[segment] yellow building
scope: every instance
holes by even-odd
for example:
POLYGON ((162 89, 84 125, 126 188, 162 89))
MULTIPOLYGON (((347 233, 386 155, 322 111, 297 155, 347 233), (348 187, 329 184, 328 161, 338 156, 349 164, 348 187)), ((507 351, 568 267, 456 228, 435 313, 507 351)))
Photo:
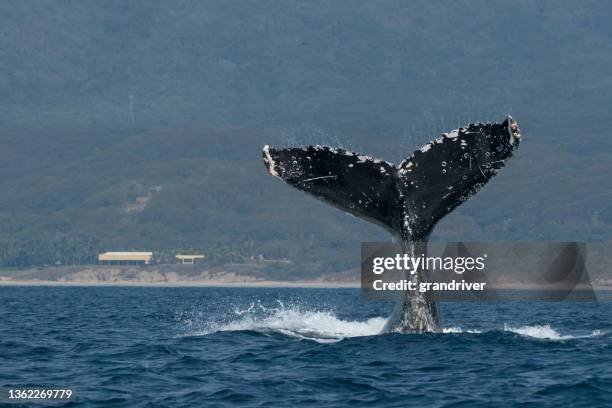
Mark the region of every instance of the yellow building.
POLYGON ((198 260, 204 259, 205 257, 204 255, 198 254, 192 254, 188 255, 184 254, 180 254, 175 257, 183 264, 194 264, 198 260))
POLYGON ((101 264, 114 265, 145 265, 151 263, 153 252, 106 252, 98 255, 98 259, 101 264))

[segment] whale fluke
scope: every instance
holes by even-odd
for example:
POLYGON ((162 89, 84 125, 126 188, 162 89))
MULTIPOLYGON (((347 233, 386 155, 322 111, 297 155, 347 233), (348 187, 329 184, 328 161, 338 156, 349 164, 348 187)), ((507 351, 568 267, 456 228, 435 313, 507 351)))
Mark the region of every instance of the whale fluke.
POLYGON ((267 146, 264 149, 264 160, 270 174, 280 178, 288 184, 353 215, 379 225, 394 233, 401 229, 401 221, 400 192, 397 185, 397 169, 393 164, 355 153, 326 146, 313 146, 282 149, 274 149, 267 146))
MULTIPOLYGON (((409 252, 415 251, 414 243, 420 243, 419 252, 438 221, 481 189, 505 164, 519 144, 521 137, 518 125, 511 116, 501 123, 471 124, 444 134, 414 152, 398 165, 342 149, 325 146, 313 146, 278 149, 265 146, 263 150, 263 159, 270 174, 283 180, 288 184, 355 216, 383 227, 399 239, 404 249, 409 252)), ((432 299, 417 299, 413 297, 400 303, 386 329, 390 331, 436 331, 438 326, 437 307, 432 299), (426 304, 424 310, 419 304, 426 304)), ((415 279, 425 279, 424 275, 414 274, 415 279)))

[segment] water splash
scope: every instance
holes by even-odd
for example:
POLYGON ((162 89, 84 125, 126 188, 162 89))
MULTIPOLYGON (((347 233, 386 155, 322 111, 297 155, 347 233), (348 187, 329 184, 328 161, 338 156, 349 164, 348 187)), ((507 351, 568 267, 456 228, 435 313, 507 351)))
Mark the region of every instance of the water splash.
POLYGON ((455 326, 451 327, 443 328, 442 332, 446 334, 451 333, 464 333, 479 334, 483 332, 480 330, 475 330, 465 329, 465 330, 460 327, 456 327, 455 326))
MULTIPOLYGON (((506 332, 518 334, 524 337, 546 340, 565 340, 586 338, 602 336, 606 334, 606 333, 599 330, 593 330, 590 334, 578 335, 579 334, 571 335, 569 334, 565 335, 561 334, 548 324, 542 325, 528 325, 513 327, 505 323, 504 325, 503 332, 506 332)), ((451 327, 443 328, 443 333, 452 334, 467 333, 478 334, 494 332, 500 330, 478 330, 464 329, 455 326, 451 327)))
MULTIPOLYGON (((181 313, 177 320, 181 321, 183 326, 181 337, 205 336, 221 332, 252 331, 264 334, 279 333, 292 338, 316 341, 320 343, 333 343, 348 338, 371 336, 379 335, 387 322, 387 317, 376 317, 364 320, 346 320, 338 317, 333 310, 315 310, 304 308, 299 304, 285 305, 277 299, 277 306, 266 306, 258 301, 246 306, 232 308, 222 321, 206 319, 206 314, 198 313, 194 315, 187 313, 181 313)), ((589 338, 602 336, 607 333, 596 329, 588 334, 562 334, 548 324, 515 326, 505 323, 503 328, 481 329, 472 329, 453 326, 443 328, 442 334, 472 334, 479 335, 496 332, 514 333, 526 338, 557 341, 589 338)))
POLYGON ((286 307, 278 300, 279 307, 269 308, 259 303, 253 303, 245 308, 234 308, 231 319, 221 322, 212 322, 204 323, 201 328, 188 331, 187 335, 191 336, 206 335, 218 332, 235 331, 254 331, 262 333, 278 332, 293 338, 313 340, 319 342, 336 342, 346 338, 376 335, 380 333, 387 319, 382 317, 377 317, 365 320, 344 320, 337 317, 332 310, 304 310, 298 305, 293 305, 286 307))
POLYGON ((583 338, 596 337, 605 334, 599 330, 592 331, 591 334, 581 335, 562 335, 548 324, 542 325, 529 325, 517 327, 512 327, 505 323, 504 327, 504 331, 511 332, 524 336, 540 339, 553 340, 565 340, 583 338))

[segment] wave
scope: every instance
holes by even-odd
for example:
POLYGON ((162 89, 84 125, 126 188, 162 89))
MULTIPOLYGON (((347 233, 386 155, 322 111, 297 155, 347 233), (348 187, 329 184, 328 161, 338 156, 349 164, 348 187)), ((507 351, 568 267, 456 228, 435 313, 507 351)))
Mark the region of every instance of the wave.
POLYGON ((590 334, 580 335, 562 335, 548 324, 542 325, 536 325, 516 327, 517 328, 504 324, 504 331, 511 332, 524 336, 540 339, 553 340, 565 340, 603 336, 605 333, 599 330, 593 330, 590 334))
POLYGON ((451 327, 446 327, 442 329, 442 333, 448 334, 449 333, 464 333, 479 334, 483 332, 481 330, 471 329, 463 329, 460 327, 453 326, 451 327))
POLYGON ((321 311, 303 310, 298 306, 285 307, 281 302, 279 308, 267 308, 261 305, 252 305, 246 309, 233 311, 234 319, 224 322, 213 322, 206 324, 204 329, 190 335, 205 335, 217 332, 234 331, 254 331, 264 333, 277 332, 294 338, 313 340, 319 342, 335 342, 347 338, 377 335, 382 331, 387 319, 382 317, 377 317, 361 321, 357 320, 353 321, 338 318, 333 311, 321 311))
MULTIPOLYGON (((244 309, 236 309, 230 313, 228 319, 222 322, 206 322, 195 330, 192 324, 185 336, 201 336, 220 332, 251 331, 267 334, 272 333, 279 333, 289 337, 311 340, 322 343, 332 343, 348 338, 379 335, 387 321, 387 317, 376 317, 365 320, 345 320, 337 317, 333 311, 327 310, 304 310, 296 305, 286 307, 279 301, 280 306, 273 308, 265 307, 260 304, 254 304, 244 309)), ((503 329, 480 330, 476 329, 466 329, 456 326, 444 327, 441 334, 479 334, 499 332, 512 333, 528 338, 547 340, 569 340, 602 336, 606 333, 596 329, 589 334, 562 334, 548 324, 540 325, 527 325, 515 327, 505 323, 503 329)))
MULTIPOLYGON (((545 340, 565 340, 585 338, 596 337, 605 335, 606 333, 599 330, 593 330, 590 334, 578 335, 562 335, 548 324, 540 325, 526 325, 517 327, 513 327, 505 323, 504 325, 503 332, 508 332, 517 334, 526 337, 545 340)), ((473 333, 477 334, 501 331, 496 329, 483 331, 481 330, 465 330, 459 327, 449 327, 443 329, 443 333, 473 333)))

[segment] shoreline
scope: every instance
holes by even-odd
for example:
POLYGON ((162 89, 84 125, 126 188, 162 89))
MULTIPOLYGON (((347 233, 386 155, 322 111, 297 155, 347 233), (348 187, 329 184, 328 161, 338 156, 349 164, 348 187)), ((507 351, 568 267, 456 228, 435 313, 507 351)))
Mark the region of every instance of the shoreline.
POLYGON ((360 288, 360 282, 351 283, 300 281, 250 281, 238 282, 216 281, 204 282, 204 281, 152 282, 112 281, 113 282, 70 281, 29 280, 4 280, 0 279, 0 286, 64 286, 79 287, 88 286, 101 287, 105 286, 112 287, 166 287, 170 288, 175 287, 208 287, 263 288, 327 288, 331 289, 344 288, 360 288))
MULTIPOLYGON (((65 281, 41 280, 16 280, 0 279, 0 287, 5 286, 53 286, 76 287, 163 287, 171 288, 186 287, 253 288, 303 288, 326 289, 340 289, 344 288, 361 289, 361 282, 336 282, 314 281, 227 281, 221 280, 199 281, 149 282, 143 281, 65 281)), ((535 290, 528 285, 505 285, 494 289, 498 290, 535 290)), ((592 289, 596 292, 607 292, 612 291, 612 286, 599 286, 595 285, 592 289)))

